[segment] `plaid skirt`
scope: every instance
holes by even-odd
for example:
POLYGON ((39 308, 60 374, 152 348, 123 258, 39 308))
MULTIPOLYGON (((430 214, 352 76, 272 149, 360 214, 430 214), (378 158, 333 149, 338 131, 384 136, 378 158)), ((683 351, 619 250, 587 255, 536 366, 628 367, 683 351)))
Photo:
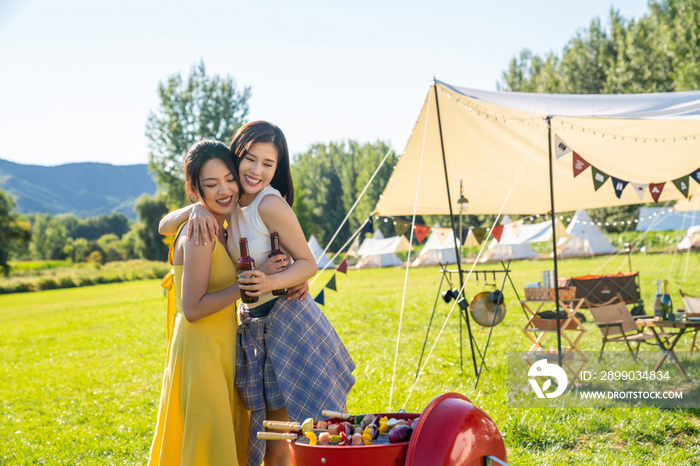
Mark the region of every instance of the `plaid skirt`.
POLYGON ((347 400, 347 396, 355 381, 353 374, 355 364, 331 324, 311 297, 307 295, 304 300, 295 300, 278 299, 268 316, 259 318, 245 318, 239 326, 237 334, 236 371, 235 384, 246 407, 251 413, 247 462, 247 466, 258 466, 263 461, 265 450, 265 441, 257 439, 257 432, 263 431, 262 423, 267 412, 286 407, 291 422, 301 422, 308 417, 319 418, 323 409, 340 410, 347 400))

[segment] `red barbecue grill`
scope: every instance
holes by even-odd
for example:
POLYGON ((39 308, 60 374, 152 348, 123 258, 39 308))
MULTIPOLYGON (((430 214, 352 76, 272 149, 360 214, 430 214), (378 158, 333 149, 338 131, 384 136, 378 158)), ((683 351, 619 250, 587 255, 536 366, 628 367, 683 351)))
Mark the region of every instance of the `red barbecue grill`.
MULTIPOLYGON (((287 440, 289 446, 292 464, 296 466, 330 465, 357 466, 373 465, 378 466, 482 466, 486 464, 504 464, 507 460, 503 439, 496 425, 484 411, 474 405, 463 395, 455 393, 445 393, 432 400, 421 414, 415 413, 380 413, 376 415, 408 420, 421 417, 413 432, 409 442, 353 446, 323 445, 309 445, 305 439, 287 440)), ((341 422, 341 419, 330 419, 329 422, 341 422)))

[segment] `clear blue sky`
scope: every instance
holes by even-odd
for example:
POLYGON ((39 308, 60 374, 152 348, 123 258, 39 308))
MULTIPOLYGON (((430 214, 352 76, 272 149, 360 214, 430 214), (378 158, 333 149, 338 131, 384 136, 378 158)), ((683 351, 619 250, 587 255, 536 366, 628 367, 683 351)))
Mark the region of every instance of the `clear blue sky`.
POLYGON ((202 58, 210 74, 231 75, 242 85, 251 85, 250 119, 268 119, 283 128, 293 153, 304 151, 312 143, 355 139, 363 142, 383 139, 402 151, 433 76, 456 85, 493 90, 512 57, 525 47, 539 54, 552 51, 558 54, 573 34, 599 16, 606 24, 611 6, 628 19, 638 19, 649 11, 644 0, 590 0, 585 2, 553 0, 459 1, 261 1, 37 0, 0 0, 0 159, 42 165, 92 161, 120 164, 148 163, 148 149, 144 131, 147 113, 158 106, 156 91, 158 83, 177 71, 186 76, 191 66, 202 58))

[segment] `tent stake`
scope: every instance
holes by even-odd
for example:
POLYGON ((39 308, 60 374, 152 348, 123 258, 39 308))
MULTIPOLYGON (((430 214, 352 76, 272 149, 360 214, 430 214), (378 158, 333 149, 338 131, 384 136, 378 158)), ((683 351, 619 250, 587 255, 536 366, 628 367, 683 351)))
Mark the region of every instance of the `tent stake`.
MULTIPOLYGON (((440 138, 443 163, 447 193, 451 224, 455 240, 457 237, 458 239, 454 218, 451 200, 445 154, 438 99, 437 83, 434 78, 433 82, 440 138)), ((474 345, 468 312, 464 311, 460 309, 460 315, 465 319, 469 336, 472 357, 474 369, 475 377, 478 377, 478 372, 476 359, 474 351, 474 345)), ((460 282, 460 290, 464 289, 464 280, 461 265, 461 257, 456 239, 454 243, 460 282)), ((460 337, 460 345, 461 343, 461 335, 460 337)))
POLYGON ((558 361, 559 366, 562 366, 561 341, 561 328, 559 304, 558 269, 557 245, 556 234, 556 220, 554 200, 553 181, 552 137, 551 130, 551 116, 547 116, 548 136, 549 166, 550 192, 552 223, 552 237, 553 247, 554 269, 555 306, 557 327, 557 339, 558 361))

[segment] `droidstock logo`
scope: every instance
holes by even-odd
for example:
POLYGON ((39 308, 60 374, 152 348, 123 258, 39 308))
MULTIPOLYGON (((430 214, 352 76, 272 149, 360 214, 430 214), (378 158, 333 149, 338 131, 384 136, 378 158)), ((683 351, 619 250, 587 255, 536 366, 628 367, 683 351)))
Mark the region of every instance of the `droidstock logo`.
POLYGON ((565 371, 559 365, 552 363, 547 363, 547 359, 542 359, 533 364, 529 369, 528 374, 529 378, 528 380, 533 390, 538 398, 555 398, 561 395, 565 390, 568 384, 568 378, 565 371), (537 376, 548 377, 541 389, 536 379, 537 376), (557 385, 556 390, 550 393, 546 393, 551 386, 552 382, 551 378, 555 378, 557 385))

